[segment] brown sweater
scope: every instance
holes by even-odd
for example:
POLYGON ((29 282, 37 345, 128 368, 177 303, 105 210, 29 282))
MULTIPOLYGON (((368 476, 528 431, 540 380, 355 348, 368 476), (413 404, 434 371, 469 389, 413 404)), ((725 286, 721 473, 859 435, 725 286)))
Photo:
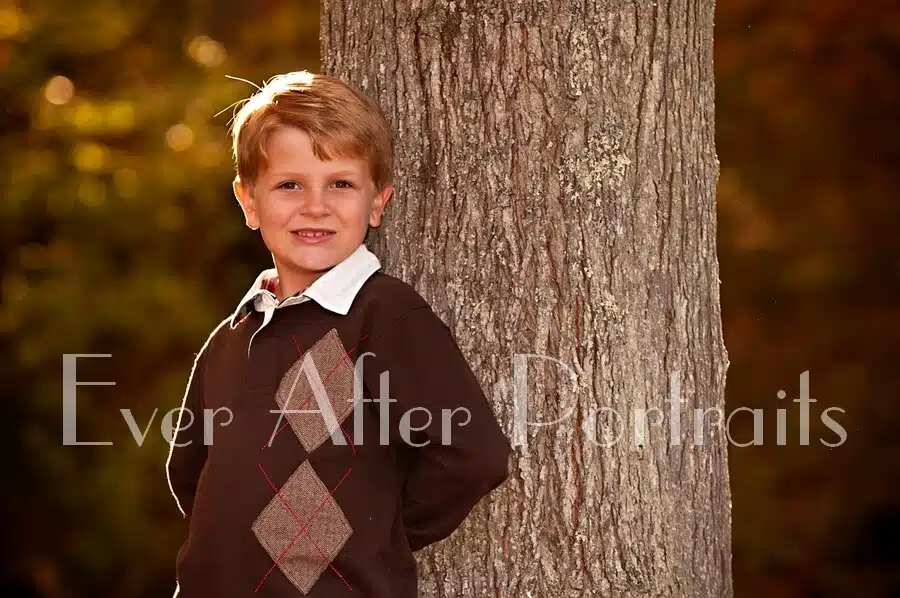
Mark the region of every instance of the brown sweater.
POLYGON ((416 598, 416 563, 412 553, 453 533, 479 501, 505 480, 511 448, 478 382, 448 328, 412 286, 378 271, 363 284, 346 315, 335 314, 312 301, 275 310, 272 321, 253 338, 248 358, 248 342, 263 320, 262 313, 251 310, 233 329, 225 319, 210 336, 195 360, 167 467, 171 489, 189 522, 188 534, 175 559, 179 598, 223 598, 252 596, 328 598, 416 598), (360 394, 354 395, 354 368, 362 367, 360 394))

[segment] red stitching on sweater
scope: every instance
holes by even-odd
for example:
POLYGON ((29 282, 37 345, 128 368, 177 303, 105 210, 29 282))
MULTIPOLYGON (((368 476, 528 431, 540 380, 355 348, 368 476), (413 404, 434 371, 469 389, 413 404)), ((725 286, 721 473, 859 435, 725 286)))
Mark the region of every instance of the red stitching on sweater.
MULTIPOLYGON (((349 358, 350 353, 357 350, 359 346, 359 342, 365 339, 369 335, 365 334, 359 339, 357 346, 345 351, 345 356, 326 376, 322 382, 326 382, 331 375, 343 364, 345 360, 349 358)), ((262 448, 263 450, 269 446, 274 440, 285 428, 289 427, 290 422, 286 422, 282 427, 277 430, 270 440, 265 443, 262 448)), ((300 348, 295 335, 291 335, 301 359, 305 353, 300 348)), ((306 401, 296 409, 300 410, 306 407, 314 396, 314 392, 311 392, 306 401)), ((353 455, 355 455, 355 446, 353 455)))
POLYGON ((373 343, 377 342, 380 338, 395 328, 399 323, 403 319, 415 311, 426 309, 432 309, 430 305, 425 305, 413 308, 396 317, 391 326, 381 331, 378 336, 373 339, 373 343))
POLYGON ((300 357, 302 357, 304 353, 301 349, 295 335, 292 334, 291 336, 300 357))
POLYGON ((312 514, 307 522, 295 535, 291 541, 280 554, 273 564, 263 577, 254 591, 256 593, 266 580, 271 573, 278 565, 281 560, 287 553, 296 541, 299 536, 303 533, 312 521, 315 516, 333 497, 334 493, 346 479, 352 468, 348 468, 348 470, 334 488, 329 493, 328 497, 322 501, 312 514))
MULTIPOLYGON (((307 522, 295 535, 260 581, 253 593, 257 593, 268 577, 288 552, 301 534, 305 531, 316 515, 333 497, 334 493, 347 478, 352 468, 348 468, 344 475, 335 487, 329 492, 329 496, 317 507, 307 522)), ((279 499, 294 519, 299 524, 299 519, 281 494, 280 490, 276 487, 267 474, 261 463, 258 463, 259 468, 265 477, 269 485, 275 492, 279 499)), ((326 562, 329 568, 334 571, 351 592, 353 588, 335 567, 312 538, 309 538, 315 548, 326 562)), ((369 335, 365 334, 359 339, 357 346, 345 351, 345 356, 324 378, 323 383, 350 357, 350 353, 357 350, 360 341, 364 340, 369 335)), ((355 443, 339 421, 339 427, 351 446, 351 455, 356 456, 355 443)), ((276 433, 270 441, 265 443, 262 448, 266 449, 279 433, 289 426, 291 422, 286 422, 276 433)), ((304 354, 300 347, 295 335, 291 336, 301 358, 304 354)), ((304 408, 313 397, 315 393, 311 393, 299 409, 304 408)))
MULTIPOLYGON (((300 520, 281 493, 276 485, 272 481, 261 464, 259 464, 259 468, 265 477, 270 486, 274 491, 285 507, 297 523, 301 524, 300 520)), ((338 575, 352 592, 352 588, 344 577, 333 565, 315 541, 311 537, 307 536, 311 543, 327 563, 328 567, 338 575)), ((259 590, 266 578, 270 574, 272 569, 270 569, 258 585, 255 592, 259 590)), ((279 557, 279 561, 290 548, 295 540, 297 536, 295 537, 285 550, 279 557)), ((313 516, 311 516, 309 521, 301 530, 301 534, 312 521, 313 516)), ((328 502, 327 498, 317 509, 316 513, 328 502)), ((344 477, 349 474, 349 468, 344 477)), ((278 562, 276 561, 273 567, 277 566, 278 562)))

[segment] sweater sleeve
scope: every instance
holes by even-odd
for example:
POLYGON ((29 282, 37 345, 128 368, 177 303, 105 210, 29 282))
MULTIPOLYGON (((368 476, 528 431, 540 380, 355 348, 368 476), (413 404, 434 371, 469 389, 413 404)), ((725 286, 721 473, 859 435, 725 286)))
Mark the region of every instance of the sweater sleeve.
POLYGON ((195 493, 199 478, 207 458, 207 448, 204 443, 203 406, 203 381, 205 370, 206 344, 194 359, 194 361, 178 417, 178 422, 173 431, 168 460, 166 465, 169 487, 184 517, 190 517, 195 493))
POLYGON ((480 385, 461 352, 448 327, 428 305, 408 311, 373 343, 374 363, 365 365, 363 376, 373 398, 382 400, 376 408, 389 410, 390 443, 402 445, 408 452, 409 464, 402 500, 402 515, 411 549, 415 551, 449 536, 464 520, 479 501, 507 479, 511 447, 480 385), (387 372, 388 394, 392 402, 387 406, 383 401, 383 372, 387 372))

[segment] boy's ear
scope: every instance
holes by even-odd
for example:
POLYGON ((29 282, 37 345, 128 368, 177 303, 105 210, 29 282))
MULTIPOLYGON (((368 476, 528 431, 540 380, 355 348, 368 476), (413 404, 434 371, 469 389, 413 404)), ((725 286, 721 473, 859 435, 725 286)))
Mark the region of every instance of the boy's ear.
POLYGON ((239 177, 235 177, 233 184, 233 189, 235 197, 239 203, 245 216, 247 226, 253 230, 259 230, 259 218, 255 199, 253 196, 252 190, 242 183, 239 177))
POLYGON ((393 193, 393 185, 388 185, 375 197, 370 215, 369 223, 371 227, 376 227, 380 226, 382 219, 384 210, 393 193))

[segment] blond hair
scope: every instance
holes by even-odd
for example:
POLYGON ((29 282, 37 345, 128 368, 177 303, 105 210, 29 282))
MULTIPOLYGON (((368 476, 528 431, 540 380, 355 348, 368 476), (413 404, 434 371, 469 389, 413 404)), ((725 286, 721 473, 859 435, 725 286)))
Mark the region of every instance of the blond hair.
POLYGON ((304 70, 277 75, 271 79, 245 102, 235 116, 231 128, 235 166, 240 181, 251 189, 267 160, 265 148, 269 134, 281 127, 296 127, 310 136, 314 153, 321 161, 339 157, 363 159, 369 163, 372 179, 378 192, 393 183, 392 134, 390 126, 377 104, 370 98, 333 76, 310 73, 304 70))

